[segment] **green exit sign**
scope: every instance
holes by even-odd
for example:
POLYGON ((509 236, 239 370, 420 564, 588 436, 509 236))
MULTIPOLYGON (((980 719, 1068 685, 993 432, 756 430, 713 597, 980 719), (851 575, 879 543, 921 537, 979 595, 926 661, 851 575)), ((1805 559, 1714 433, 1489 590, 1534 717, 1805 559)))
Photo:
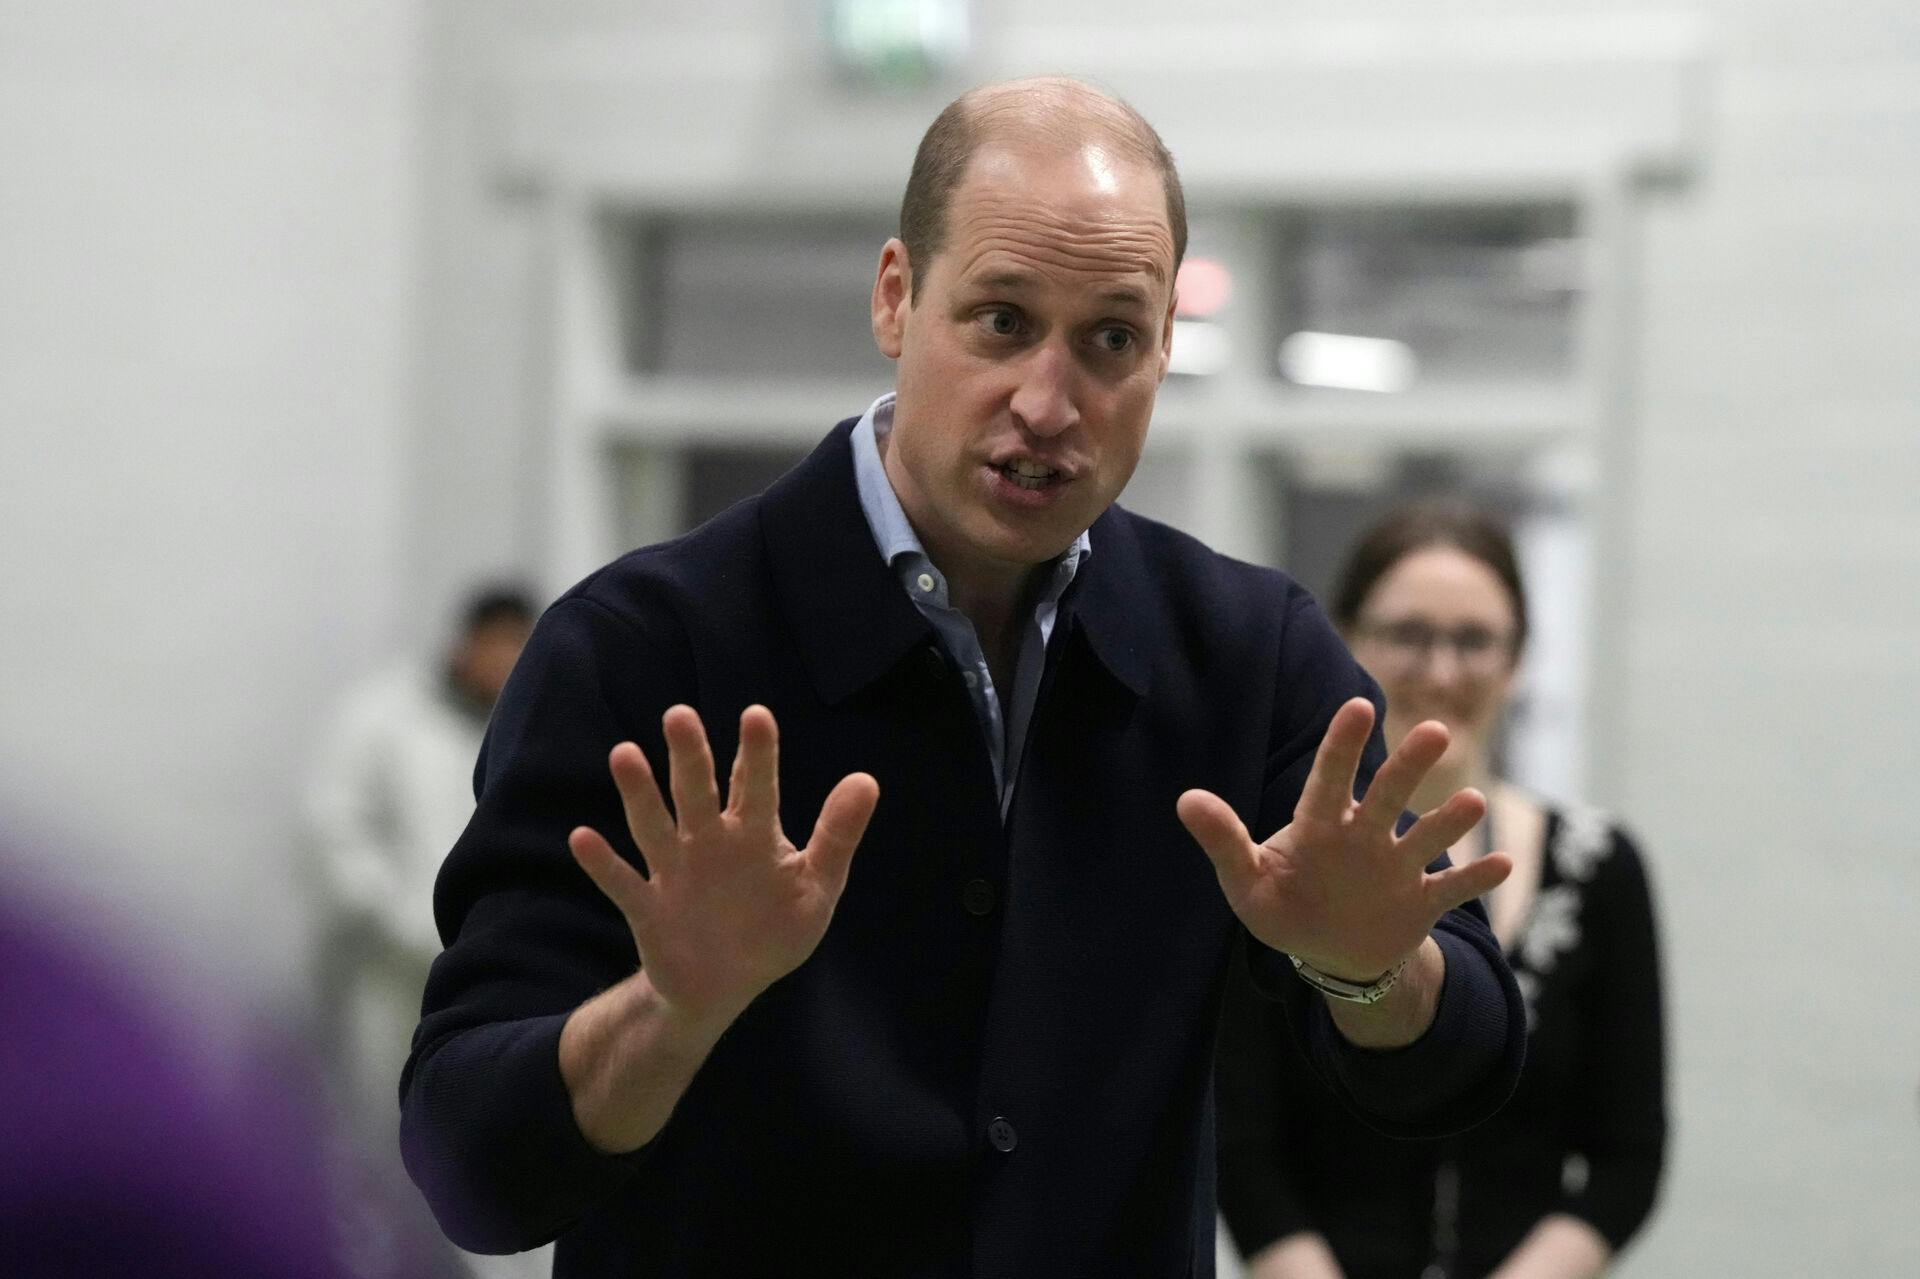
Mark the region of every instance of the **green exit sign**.
POLYGON ((972 26, 969 0, 828 0, 825 31, 835 62, 851 73, 887 85, 910 87, 923 84, 963 63, 971 47, 972 26))

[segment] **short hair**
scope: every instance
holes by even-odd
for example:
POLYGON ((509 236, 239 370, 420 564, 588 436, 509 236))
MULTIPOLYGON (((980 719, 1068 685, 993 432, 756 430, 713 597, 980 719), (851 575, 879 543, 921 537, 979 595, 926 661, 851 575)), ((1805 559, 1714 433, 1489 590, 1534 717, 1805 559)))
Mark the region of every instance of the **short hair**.
POLYGON ((949 206, 970 162, 981 146, 1019 130, 1021 136, 1037 136, 1069 146, 1095 136, 1114 144, 1126 156, 1154 168, 1160 176, 1174 248, 1175 270, 1184 258, 1188 237, 1184 194, 1173 157, 1151 125, 1135 109, 1117 97, 1074 79, 1049 79, 979 88, 959 97, 942 110, 921 138, 909 175, 900 212, 899 237, 908 250, 911 297, 917 300, 924 269, 944 246, 949 206), (1068 104, 1078 98, 1078 109, 1068 104))
POLYGON ((516 583, 494 583, 476 590, 467 599, 460 613, 460 635, 470 638, 486 627, 502 622, 515 622, 530 625, 536 618, 537 610, 530 592, 516 583))
POLYGON ((1331 617, 1343 631, 1350 631, 1356 626, 1367 599, 1382 577, 1407 556, 1433 546, 1452 547, 1483 564, 1497 576, 1507 593, 1515 615, 1514 653, 1523 649, 1529 630, 1526 593, 1513 540, 1506 527, 1483 509, 1461 501, 1429 499, 1397 506, 1365 531, 1354 544, 1331 597, 1331 617))

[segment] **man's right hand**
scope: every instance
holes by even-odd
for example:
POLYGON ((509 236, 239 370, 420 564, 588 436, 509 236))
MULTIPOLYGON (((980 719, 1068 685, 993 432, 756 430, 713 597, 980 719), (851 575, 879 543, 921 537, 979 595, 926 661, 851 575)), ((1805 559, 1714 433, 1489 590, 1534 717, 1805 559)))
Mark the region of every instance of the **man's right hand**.
POLYGON ((754 705, 743 712, 726 805, 721 807, 711 751, 698 713, 684 705, 671 708, 663 718, 674 812, 668 812, 643 751, 629 741, 615 746, 609 760, 632 837, 649 867, 645 877, 618 855, 601 833, 579 826, 569 836, 571 853, 600 890, 622 911, 635 941, 641 971, 576 1009, 561 1033, 561 1067, 582 1132, 593 1146, 609 1153, 636 1148, 657 1133, 717 1038, 763 990, 805 961, 823 937, 845 884, 850 861, 878 800, 878 784, 865 772, 845 776, 826 797, 807 848, 795 849, 780 825, 777 728, 770 710, 754 705))
POLYGON ((1316 1232, 1305 1231, 1287 1235, 1246 1260, 1246 1279, 1344 1279, 1344 1275, 1325 1237, 1316 1232))

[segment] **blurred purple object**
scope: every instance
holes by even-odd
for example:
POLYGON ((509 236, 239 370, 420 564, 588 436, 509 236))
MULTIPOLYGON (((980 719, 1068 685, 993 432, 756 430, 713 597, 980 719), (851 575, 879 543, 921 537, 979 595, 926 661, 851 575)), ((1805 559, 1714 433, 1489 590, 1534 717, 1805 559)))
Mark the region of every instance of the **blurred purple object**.
POLYGON ((329 1236, 330 1200, 322 1170, 315 1088, 297 1059, 218 1061, 184 1020, 161 1014, 140 989, 152 978, 110 942, 99 942, 11 891, 0 898, 0 1134, 0 1274, 26 1279, 44 1276, 203 1276, 333 1279, 341 1274, 329 1236))

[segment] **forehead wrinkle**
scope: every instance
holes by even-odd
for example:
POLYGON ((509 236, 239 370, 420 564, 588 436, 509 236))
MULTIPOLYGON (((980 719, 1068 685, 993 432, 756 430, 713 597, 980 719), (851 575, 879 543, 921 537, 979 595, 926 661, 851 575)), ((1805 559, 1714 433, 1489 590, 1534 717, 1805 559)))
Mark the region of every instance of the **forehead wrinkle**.
MULTIPOLYGON (((974 287, 1017 291, 1045 286, 1039 273, 1030 270, 1012 268, 991 271, 965 280, 966 284, 974 287)), ((1146 291, 1121 281, 1117 281, 1096 290, 1096 296, 1105 301, 1120 305, 1148 305, 1151 301, 1146 291)))
MULTIPOLYGON (((974 233, 976 221, 989 223, 974 235, 955 236, 956 240, 969 241, 970 255, 960 270, 963 279, 982 270, 981 264, 997 254, 1081 273, 1106 274, 1143 273, 1162 285, 1168 281, 1167 263, 1172 259, 1171 237, 1160 227, 1141 228, 1137 222, 1122 219, 1070 228, 1053 219, 1015 212, 989 218, 967 217, 961 229, 974 233)), ((1020 274, 1023 270, 1017 264, 995 274, 1020 274)))
POLYGON ((1050 201, 1042 204, 989 190, 973 192, 973 199, 957 203, 956 226, 983 226, 987 231, 1000 224, 1014 230, 1028 229, 1037 234, 1049 236, 1063 235, 1078 238, 1117 234, 1154 239, 1171 249, 1172 238, 1156 199, 1146 209, 1115 207, 1116 201, 1097 199, 1064 205, 1050 201))
MULTIPOLYGON (((1077 250, 1071 246, 1043 243, 991 241, 979 245, 971 258, 961 266, 958 279, 970 285, 1043 286, 1046 270, 1103 277, 1144 276, 1161 285, 1167 282, 1166 273, 1145 241, 1137 244, 1138 252, 1093 249, 1077 250), (1009 257, 1035 266, 999 265, 996 260, 1009 257)), ((1140 292, 1118 282, 1104 293, 1119 297, 1140 292)))

